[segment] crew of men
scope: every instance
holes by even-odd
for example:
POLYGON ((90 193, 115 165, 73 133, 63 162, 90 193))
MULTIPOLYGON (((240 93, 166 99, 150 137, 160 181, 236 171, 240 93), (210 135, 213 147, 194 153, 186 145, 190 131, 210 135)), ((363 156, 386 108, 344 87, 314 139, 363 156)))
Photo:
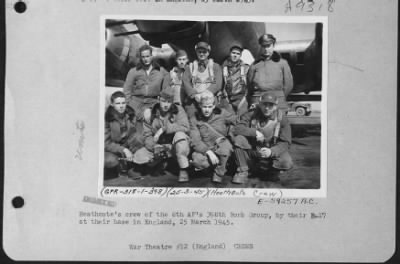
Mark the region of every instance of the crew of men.
POLYGON ((240 59, 244 48, 238 44, 231 45, 229 57, 220 65, 210 57, 211 46, 202 40, 195 47, 197 59, 189 63, 187 53, 183 50, 176 51, 176 66, 169 72, 153 61, 152 46, 144 45, 139 49, 140 63, 129 71, 123 89, 112 94, 110 105, 106 111, 105 120, 105 171, 115 171, 120 175, 132 175, 136 164, 153 167, 160 166, 165 169, 168 159, 174 159, 179 167, 178 182, 190 182, 192 172, 201 171, 209 172, 212 182, 221 183, 226 176, 228 160, 234 161, 235 173, 231 179, 233 183, 243 184, 247 182, 250 175, 261 177, 265 180, 279 181, 280 171, 292 169, 293 164, 289 151, 291 140, 291 128, 286 117, 287 107, 286 98, 293 88, 293 81, 288 62, 273 50, 277 39, 271 34, 264 34, 258 40, 261 50, 260 56, 249 66, 240 59))

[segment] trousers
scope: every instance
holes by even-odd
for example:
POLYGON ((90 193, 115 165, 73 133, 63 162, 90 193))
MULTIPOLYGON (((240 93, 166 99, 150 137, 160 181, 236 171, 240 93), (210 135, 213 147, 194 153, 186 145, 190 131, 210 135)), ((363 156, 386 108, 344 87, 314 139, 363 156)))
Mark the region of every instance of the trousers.
POLYGON ((113 178, 117 177, 121 173, 127 173, 128 171, 132 166, 132 164, 130 164, 126 161, 124 160, 120 160, 118 159, 124 157, 124 155, 122 154, 109 152, 105 152, 104 159, 104 177, 107 178, 113 178))
MULTIPOLYGON (((180 131, 175 133, 172 140, 173 141, 168 143, 170 144, 172 143, 172 156, 176 158, 177 161, 180 168, 185 168, 189 167, 189 162, 188 158, 190 150, 189 143, 189 139, 188 135, 185 134, 187 133, 181 132, 180 131)), ((154 156, 154 152, 148 150, 144 147, 140 148, 135 154, 135 156, 140 157, 141 160, 148 161, 152 160, 154 156)), ((162 142, 165 143, 167 142, 162 142)))
POLYGON ((271 168, 274 168, 278 170, 290 170, 293 166, 293 162, 291 157, 288 151, 283 152, 283 153, 276 157, 270 158, 263 158, 258 152, 255 147, 250 144, 246 137, 240 135, 235 137, 235 142, 241 142, 241 146, 247 145, 252 147, 246 149, 246 148, 235 146, 234 154, 235 156, 235 161, 238 167, 237 170, 240 171, 248 171, 252 168, 262 169, 267 170, 271 168))
POLYGON ((107 168, 113 168, 118 166, 119 164, 119 159, 118 161, 119 156, 118 155, 111 152, 105 152, 104 159, 104 167, 107 168))
MULTIPOLYGON (((214 169, 214 173, 221 177, 224 176, 227 170, 226 166, 229 158, 233 151, 233 148, 230 142, 225 138, 223 138, 223 139, 216 143, 213 149, 212 149, 218 157, 219 159, 219 163, 214 169)), ((192 155, 192 163, 195 168, 199 170, 202 170, 210 167, 211 165, 206 154, 201 153, 197 152, 193 152, 192 155)))

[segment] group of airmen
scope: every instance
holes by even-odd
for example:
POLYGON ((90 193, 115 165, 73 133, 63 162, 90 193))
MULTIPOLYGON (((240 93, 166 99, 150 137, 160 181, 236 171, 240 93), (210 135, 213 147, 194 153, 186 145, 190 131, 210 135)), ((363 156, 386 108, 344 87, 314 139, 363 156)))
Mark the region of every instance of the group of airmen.
POLYGON ((170 159, 174 159, 179 166, 178 182, 189 182, 192 172, 199 171, 211 172, 211 181, 221 183, 226 176, 228 159, 234 160, 236 171, 231 179, 233 183, 242 184, 246 183, 250 175, 261 175, 266 180, 279 181, 279 171, 291 169, 293 164, 289 151, 291 140, 291 128, 286 116, 288 107, 286 98, 293 88, 293 80, 289 65, 274 49, 276 38, 270 34, 264 34, 258 40, 262 54, 250 65, 244 63, 241 59, 243 48, 239 43, 231 45, 229 57, 220 65, 209 58, 211 48, 209 44, 202 41, 195 46, 197 59, 189 63, 187 53, 183 50, 176 51, 176 65, 169 73, 154 61, 151 46, 145 45, 139 47, 140 63, 129 71, 123 89, 112 94, 105 116, 105 150, 104 165, 105 173, 112 171, 129 176, 137 164, 145 164, 153 168, 157 164, 165 164, 170 159))

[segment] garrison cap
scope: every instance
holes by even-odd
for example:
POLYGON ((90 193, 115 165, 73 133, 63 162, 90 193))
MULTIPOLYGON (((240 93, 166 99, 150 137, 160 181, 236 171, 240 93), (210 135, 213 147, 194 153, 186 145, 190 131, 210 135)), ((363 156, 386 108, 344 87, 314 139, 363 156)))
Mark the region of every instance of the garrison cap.
POLYGON ((271 34, 264 34, 258 39, 259 45, 262 45, 275 44, 276 40, 276 38, 271 34))
POLYGON ((202 49, 200 48, 210 51, 211 49, 211 48, 209 44, 206 42, 202 41, 200 42, 195 45, 195 50, 202 49))
POLYGON ((178 50, 177 49, 175 58, 184 57, 182 56, 187 56, 187 52, 184 50, 178 50))
POLYGON ((272 93, 267 92, 262 95, 260 99, 260 103, 270 103, 277 104, 277 97, 272 93))
POLYGON ((161 91, 160 96, 162 98, 168 101, 171 101, 172 102, 174 98, 174 92, 173 87, 169 86, 166 87, 166 88, 161 91))

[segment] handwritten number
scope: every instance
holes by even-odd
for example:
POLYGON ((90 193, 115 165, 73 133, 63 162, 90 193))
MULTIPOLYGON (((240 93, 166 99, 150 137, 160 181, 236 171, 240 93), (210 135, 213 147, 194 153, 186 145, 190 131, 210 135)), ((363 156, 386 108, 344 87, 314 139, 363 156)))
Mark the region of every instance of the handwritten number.
POLYGON ((335 0, 328 0, 328 10, 329 12, 333 12, 334 11, 333 6, 333 5, 335 2, 335 0))
POLYGON ((299 0, 299 1, 296 5, 296 7, 301 9, 303 12, 304 4, 305 6, 304 0, 299 0))
POLYGON ((285 7, 285 13, 290 12, 291 12, 292 9, 291 4, 291 0, 288 0, 287 4, 285 5, 286 9, 285 7))
MULTIPOLYGON (((334 5, 336 2, 336 0, 326 0, 326 4, 324 0, 322 0, 316 3, 316 1, 312 0, 297 0, 295 7, 298 10, 310 13, 317 11, 315 10, 321 11, 326 5, 327 11, 332 12, 334 12, 334 5), (306 8, 306 9, 303 8, 307 7, 306 8)), ((287 1, 284 6, 285 10, 283 12, 288 13, 292 12, 292 2, 291 0, 287 0, 287 1)), ((201 0, 204 1, 209 1, 207 0, 201 0)), ((235 0, 238 1, 240 0, 235 0)))
POLYGON ((313 6, 314 6, 314 2, 313 1, 309 1, 311 2, 308 2, 308 7, 310 8, 306 11, 309 12, 313 12, 314 11, 313 6))

